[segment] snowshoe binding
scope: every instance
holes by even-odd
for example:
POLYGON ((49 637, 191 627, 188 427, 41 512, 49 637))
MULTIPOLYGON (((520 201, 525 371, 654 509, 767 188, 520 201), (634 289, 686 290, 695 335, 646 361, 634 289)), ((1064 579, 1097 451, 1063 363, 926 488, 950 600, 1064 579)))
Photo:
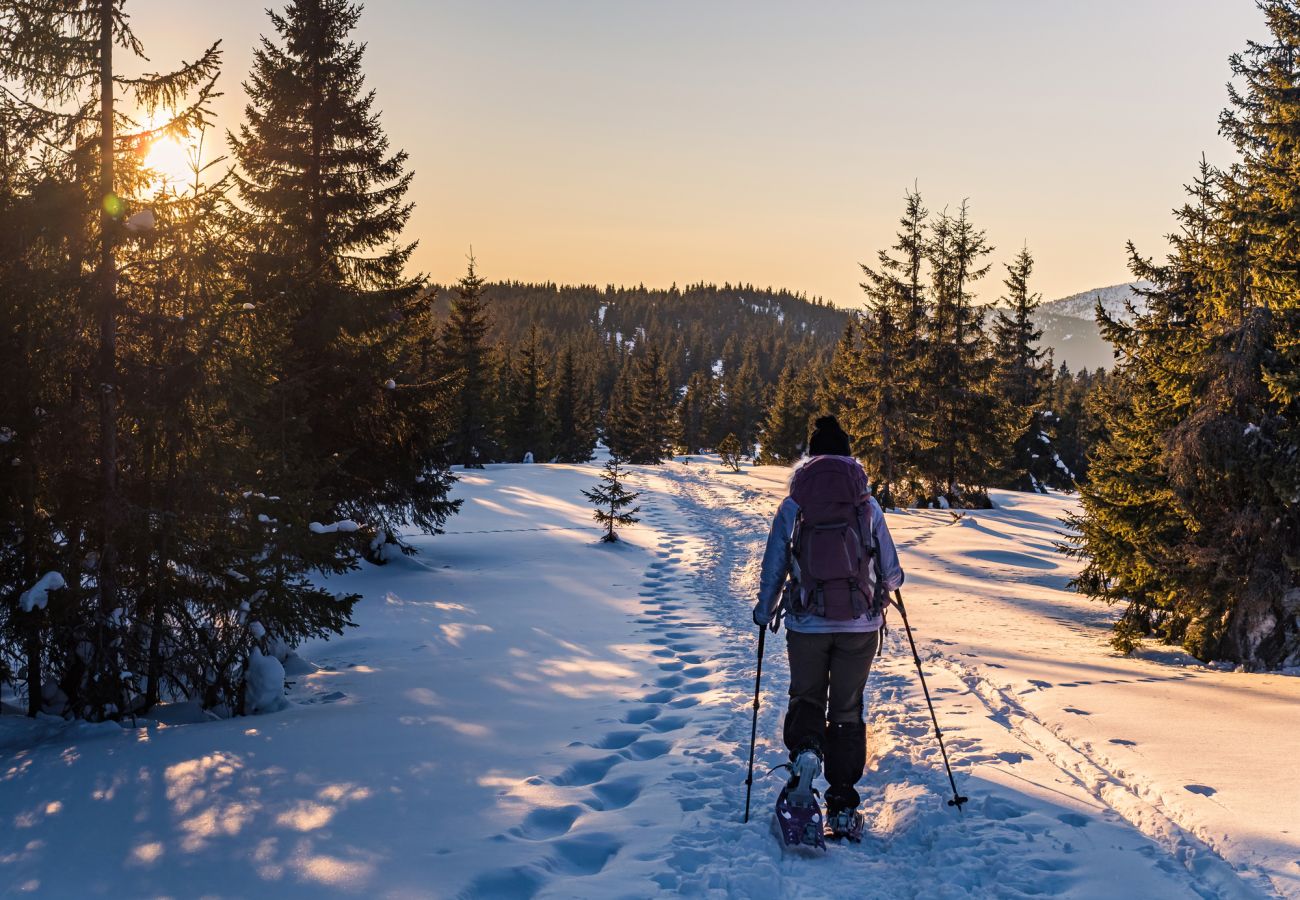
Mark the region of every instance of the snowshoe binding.
POLYGON ((864 826, 864 816, 856 809, 842 809, 832 814, 828 814, 826 824, 826 837, 837 841, 846 839, 854 843, 861 843, 864 826))
POLYGON ((820 772, 821 760, 815 751, 805 750, 798 755, 793 763, 781 767, 790 769, 791 777, 778 796, 773 820, 774 828, 786 848, 797 847, 814 847, 825 850, 824 832, 825 827, 819 793, 813 786, 813 781, 820 772))

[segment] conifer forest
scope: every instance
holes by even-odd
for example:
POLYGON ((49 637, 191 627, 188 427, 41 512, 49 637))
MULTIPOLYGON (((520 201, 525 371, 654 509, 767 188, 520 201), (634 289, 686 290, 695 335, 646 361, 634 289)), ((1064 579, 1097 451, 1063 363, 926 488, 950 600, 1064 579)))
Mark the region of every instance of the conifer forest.
MULTIPOLYGON (((892 223, 889 236, 842 260, 858 288, 828 300, 797 285, 755 286, 751 272, 679 285, 517 279, 493 245, 457 231, 457 275, 421 273, 416 253, 431 237, 412 228, 417 148, 396 146, 384 95, 372 81, 371 8, 350 0, 280 0, 265 12, 247 71, 232 71, 229 39, 193 30, 186 45, 145 46, 131 15, 137 0, 0 0, 0 717, 48 727, 143 727, 185 707, 203 729, 310 704, 351 703, 352 681, 302 699, 325 676, 408 671, 369 657, 367 608, 416 615, 394 638, 473 673, 488 652, 500 659, 483 679, 504 697, 559 680, 561 703, 586 701, 642 664, 600 654, 640 642, 657 670, 636 707, 599 707, 618 727, 572 760, 557 736, 555 772, 511 758, 473 782, 499 790, 503 840, 549 855, 496 872, 448 849, 449 882, 427 896, 616 896, 613 871, 636 887, 625 895, 798 896, 740 830, 700 839, 718 858, 654 857, 657 875, 631 862, 633 838, 583 822, 636 805, 646 782, 628 768, 704 759, 741 782, 755 672, 726 649, 751 639, 750 607, 769 525, 819 416, 836 416, 899 543, 908 586, 950 617, 978 618, 992 602, 966 585, 996 580, 990 598, 1042 585, 1090 635, 1100 667, 1176 657, 1199 672, 1295 675, 1300 660, 1300 1, 1257 0, 1258 35, 1236 41, 1217 127, 1233 156, 1215 164, 1191 146, 1167 171, 1186 199, 1163 219, 1167 245, 1128 243, 1122 210, 1110 224, 1133 286, 1118 306, 1097 300, 1067 322, 1096 327, 1112 363, 1071 368, 1066 334, 1045 338, 1046 235, 1008 231, 1001 197, 930 192, 927 170, 899 172, 897 192, 870 200, 892 223), (609 629, 590 596, 625 591, 663 637, 634 639, 609 629), (698 726, 727 752, 672 743, 693 714, 732 716, 698 726), (191 149, 184 175, 161 172, 153 148, 166 141, 191 149), (726 625, 715 656, 694 633, 708 613, 726 625), (542 781, 557 793, 591 786, 591 798, 535 799, 542 781), (641 575, 614 568, 641 552, 658 554, 641 575), (499 620, 476 611, 490 594, 512 604, 499 620), (246 100, 233 120, 217 100, 238 88, 246 100), (518 558, 529 581, 495 583, 518 558), (525 549, 562 533, 575 549, 525 549), (988 544, 1011 522, 1016 549, 988 544), (319 647, 361 648, 325 662, 319 647), (676 542, 638 537, 677 527, 676 542)), ((1098 732, 1068 744, 1056 725, 1019 729, 1037 762, 1082 754, 1071 783, 1181 861, 1179 879, 1207 879, 1206 897, 1300 896, 1300 877, 1207 836, 1220 830, 1124 778, 1133 761, 1086 756, 1092 748, 1133 744, 1098 732), (1123 805, 1097 785, 1123 783, 1123 805)), ((330 876, 269 844, 278 876, 237 888, 241 896, 274 882, 367 895, 426 895, 399 865, 387 883, 382 855, 332 849, 330 876)), ((1032 702, 946 647, 934 617, 920 631, 943 698, 972 697, 969 720, 1029 721, 1032 702)), ((427 688, 392 681, 407 718, 463 741, 491 733, 519 753, 529 738, 453 709, 455 674, 427 688)), ((1023 839, 990 796, 971 805, 990 847, 1023 839)), ((877 771, 904 781, 939 759, 913 748, 906 767, 873 729, 877 771)), ((951 729, 963 778, 1010 757, 951 729)), ((988 881, 968 867, 960 896, 1029 896, 1033 881, 988 881)), ((870 795, 891 814, 868 829, 911 828, 910 794, 870 795)), ((867 697, 902 735, 909 714, 898 693, 867 697)), ((324 821, 385 789, 344 784, 324 821)), ((680 807, 740 821, 731 796, 680 807)), ((854 871, 841 865, 826 884, 858 897, 854 871)), ((922 840, 906 839, 904 869, 924 868, 922 840)), ((439 121, 440 142, 468 140, 456 122, 439 121)), ((913 888, 882 869, 886 897, 913 888)), ((897 644, 898 672, 910 679, 911 651, 897 644)), ((677 780, 707 791, 714 770, 677 780)), ((453 90, 455 74, 442 69, 431 90, 453 90)), ((1094 684, 1060 674, 1026 684, 1094 684)), ((160 896, 176 885, 141 881, 160 896)))

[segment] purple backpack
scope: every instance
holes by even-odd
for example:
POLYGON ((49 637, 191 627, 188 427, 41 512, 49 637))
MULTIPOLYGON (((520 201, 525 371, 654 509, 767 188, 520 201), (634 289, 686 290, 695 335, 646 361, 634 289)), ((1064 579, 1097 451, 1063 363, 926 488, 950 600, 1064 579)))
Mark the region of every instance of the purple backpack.
POLYGON ((875 549, 871 534, 873 509, 868 500, 869 486, 861 465, 852 458, 833 456, 817 456, 797 470, 792 481, 790 495, 799 508, 791 544, 791 578, 787 588, 787 611, 797 615, 811 614, 834 620, 847 620, 878 613, 882 605, 878 592, 882 582, 873 568, 875 549))

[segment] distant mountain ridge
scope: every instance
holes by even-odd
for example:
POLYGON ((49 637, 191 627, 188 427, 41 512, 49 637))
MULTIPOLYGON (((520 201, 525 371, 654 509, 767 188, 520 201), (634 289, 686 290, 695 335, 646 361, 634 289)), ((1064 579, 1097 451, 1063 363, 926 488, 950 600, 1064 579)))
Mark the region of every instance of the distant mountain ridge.
POLYGON ((1145 310, 1145 300, 1135 293, 1135 289, 1146 289, 1152 285, 1145 281, 1136 281, 1092 289, 1041 304, 1040 309, 1055 315, 1095 321, 1095 307, 1099 300, 1107 314, 1122 321, 1127 321, 1131 318, 1127 307, 1130 302, 1139 313, 1145 310))

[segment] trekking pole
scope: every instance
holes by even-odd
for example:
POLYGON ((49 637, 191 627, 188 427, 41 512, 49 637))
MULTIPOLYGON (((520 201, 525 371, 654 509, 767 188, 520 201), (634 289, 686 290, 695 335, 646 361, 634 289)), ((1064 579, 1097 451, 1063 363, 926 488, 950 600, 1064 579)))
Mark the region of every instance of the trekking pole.
POLYGON ((933 704, 924 675, 921 662, 910 627, 900 591, 894 590, 895 602, 905 627, 925 698, 927 703, 942 756, 953 793, 953 798, 947 801, 947 806, 955 806, 960 814, 962 805, 970 798, 959 795, 933 704))
POLYGON ((753 719, 749 752, 749 758, 745 807, 744 822, 748 822, 749 817, 753 775, 753 770, 756 736, 757 721, 760 699, 760 692, 761 671, 766 629, 760 625, 757 653, 757 667, 753 708, 753 719))

